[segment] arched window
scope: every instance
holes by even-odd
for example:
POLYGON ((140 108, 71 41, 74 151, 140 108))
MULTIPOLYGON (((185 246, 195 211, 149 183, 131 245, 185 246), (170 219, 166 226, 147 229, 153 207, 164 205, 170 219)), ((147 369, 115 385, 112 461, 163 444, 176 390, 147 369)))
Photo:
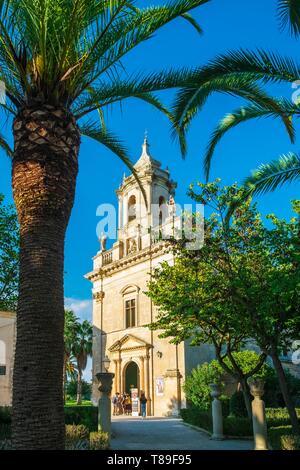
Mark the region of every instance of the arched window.
POLYGON ((133 194, 132 196, 130 196, 128 203, 128 222, 130 222, 136 219, 136 198, 133 194))

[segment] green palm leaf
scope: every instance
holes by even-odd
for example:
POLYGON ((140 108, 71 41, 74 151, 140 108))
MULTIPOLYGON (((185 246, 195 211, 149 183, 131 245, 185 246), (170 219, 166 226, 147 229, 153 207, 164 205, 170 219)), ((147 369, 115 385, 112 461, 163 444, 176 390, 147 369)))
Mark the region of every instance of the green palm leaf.
POLYGON ((8 155, 11 159, 13 155, 13 151, 10 146, 6 140, 3 136, 4 135, 0 134, 0 148, 6 153, 7 157, 8 155))
POLYGON ((284 99, 274 100, 274 103, 277 103, 278 111, 273 104, 272 106, 267 104, 263 105, 257 104, 251 104, 247 106, 243 106, 231 113, 226 115, 220 122, 211 137, 204 158, 204 169, 206 177, 208 180, 212 160, 216 147, 219 142, 228 131, 242 123, 254 119, 259 119, 265 117, 278 118, 282 119, 288 133, 292 142, 295 140, 295 132, 291 116, 295 114, 299 115, 299 108, 289 101, 284 99))
POLYGON ((288 27, 291 33, 297 37, 300 33, 300 4, 299 0, 278 0, 278 13, 280 21, 282 28, 288 27))
MULTIPOLYGON (((173 105, 174 120, 173 133, 177 132, 177 128, 181 129, 181 132, 186 132, 191 123, 192 119, 201 111, 209 96, 215 93, 223 93, 240 97, 254 103, 254 105, 271 110, 276 114, 281 114, 281 109, 278 103, 264 91, 261 87, 254 83, 252 79, 244 76, 236 76, 238 75, 213 79, 205 83, 199 87, 186 87, 181 89, 178 93, 175 101, 173 105)), ((282 114, 282 118, 290 130, 286 116, 282 114)), ((188 77, 187 81, 193 79, 188 77)), ((183 154, 186 150, 182 148, 183 154)))
POLYGON ((127 166, 132 173, 136 180, 142 192, 145 202, 146 207, 148 206, 146 193, 144 188, 139 178, 133 163, 131 161, 128 152, 126 148, 122 142, 117 136, 110 132, 106 129, 101 128, 96 122, 89 122, 80 126, 80 131, 83 136, 89 137, 108 148, 111 151, 127 166))
POLYGON ((294 153, 290 153, 283 155, 277 160, 274 160, 267 164, 263 164, 253 171, 251 176, 248 177, 244 180, 243 185, 244 192, 241 196, 233 200, 228 208, 225 219, 226 224, 229 225, 231 217, 237 208, 247 199, 257 195, 263 194, 267 192, 273 191, 285 184, 291 183, 300 180, 300 156, 294 153))
POLYGON ((300 179, 300 156, 294 153, 288 153, 287 155, 283 155, 278 160, 274 160, 268 164, 264 164, 254 171, 251 176, 245 179, 244 186, 253 194, 262 194, 269 191, 273 191, 284 184, 293 182, 300 179))

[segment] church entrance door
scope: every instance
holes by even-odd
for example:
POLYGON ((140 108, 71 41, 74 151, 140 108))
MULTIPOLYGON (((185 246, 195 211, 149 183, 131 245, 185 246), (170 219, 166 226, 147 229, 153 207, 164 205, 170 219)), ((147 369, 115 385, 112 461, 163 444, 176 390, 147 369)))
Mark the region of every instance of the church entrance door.
POLYGON ((127 365, 125 373, 125 392, 130 394, 130 389, 135 388, 139 389, 140 387, 139 373, 139 369, 138 365, 134 362, 132 361, 127 365))

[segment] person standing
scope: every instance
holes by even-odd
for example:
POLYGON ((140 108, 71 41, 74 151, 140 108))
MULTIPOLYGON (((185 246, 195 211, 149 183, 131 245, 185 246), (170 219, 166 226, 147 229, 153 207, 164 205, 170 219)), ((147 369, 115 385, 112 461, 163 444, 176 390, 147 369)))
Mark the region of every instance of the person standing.
POLYGON ((112 398, 113 410, 113 414, 114 416, 118 414, 118 398, 119 394, 117 391, 112 398))
POLYGON ((147 399, 144 392, 141 392, 140 403, 142 419, 145 419, 146 417, 146 409, 147 399))

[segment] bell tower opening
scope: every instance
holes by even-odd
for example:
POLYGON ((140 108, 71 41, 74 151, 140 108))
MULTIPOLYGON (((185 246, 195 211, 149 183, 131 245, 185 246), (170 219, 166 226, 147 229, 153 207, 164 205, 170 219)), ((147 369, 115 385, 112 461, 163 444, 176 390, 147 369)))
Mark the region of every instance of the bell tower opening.
POLYGON ((128 222, 130 222, 136 220, 137 216, 136 202, 136 198, 135 195, 133 195, 129 198, 128 205, 128 222))
POLYGON ((139 381, 140 383, 139 376, 139 369, 138 365, 134 362, 132 360, 127 366, 125 372, 125 392, 130 394, 130 390, 133 388, 138 388, 138 390, 140 386, 139 381))

